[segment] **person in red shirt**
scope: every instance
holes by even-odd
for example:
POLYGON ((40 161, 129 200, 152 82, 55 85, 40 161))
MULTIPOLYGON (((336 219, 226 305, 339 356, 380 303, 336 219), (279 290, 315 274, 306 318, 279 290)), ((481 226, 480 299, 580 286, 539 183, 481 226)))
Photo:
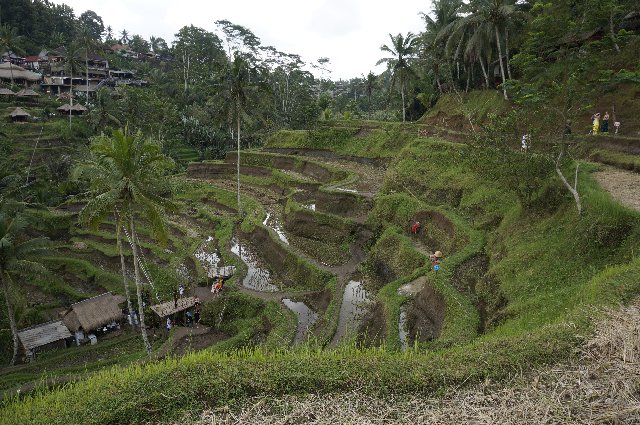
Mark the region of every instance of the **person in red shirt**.
POLYGON ((415 235, 418 234, 421 225, 419 221, 416 221, 412 224, 411 229, 411 233, 415 235))

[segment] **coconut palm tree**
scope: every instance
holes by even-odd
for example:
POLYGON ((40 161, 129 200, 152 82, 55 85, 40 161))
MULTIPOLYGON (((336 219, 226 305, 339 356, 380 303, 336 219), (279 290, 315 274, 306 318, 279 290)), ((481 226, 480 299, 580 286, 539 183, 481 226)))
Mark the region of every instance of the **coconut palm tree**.
POLYGON ((105 135, 93 139, 90 147, 91 158, 78 165, 75 172, 77 176, 87 176, 90 180, 92 197, 80 213, 79 218, 80 222, 95 228, 111 213, 115 211, 118 245, 121 255, 125 290, 128 290, 119 231, 121 227, 128 228, 133 257, 134 272, 142 337, 146 351, 151 353, 151 346, 148 339, 145 325, 137 237, 135 226, 136 216, 142 214, 151 227, 154 236, 162 243, 167 243, 167 231, 164 213, 167 208, 174 209, 174 203, 162 196, 169 186, 164 176, 173 165, 173 161, 162 153, 161 146, 153 140, 144 138, 141 133, 129 134, 128 128, 113 131, 111 138, 105 135))
POLYGON ((391 41, 391 48, 387 45, 383 45, 380 49, 385 52, 389 53, 393 56, 380 59, 376 64, 386 63, 392 74, 391 86, 398 84, 400 89, 402 104, 402 109, 403 123, 406 119, 406 114, 405 93, 406 85, 409 79, 415 76, 412 66, 412 62, 415 57, 416 48, 418 39, 410 32, 405 36, 401 34, 394 36, 389 34, 391 41))
POLYGON ((369 121, 371 118, 371 100, 373 92, 376 86, 376 76, 370 71, 367 76, 365 80, 365 92, 367 96, 368 100, 368 110, 367 112, 369 121))
MULTIPOLYGON (((517 21, 521 19, 524 14, 516 9, 514 0, 474 0, 466 6, 465 10, 468 14, 461 21, 461 26, 470 26, 474 27, 476 31, 481 31, 485 33, 491 32, 495 38, 495 42, 497 47, 502 81, 503 94, 505 99, 508 99, 505 82, 510 72, 510 68, 507 74, 503 58, 502 42, 508 40, 508 28, 513 27, 517 21)), ((508 44, 505 43, 506 52, 508 61, 508 44)))
POLYGON ((89 73, 88 56, 93 53, 94 53, 99 49, 101 45, 100 41, 95 39, 92 33, 88 27, 82 25, 79 29, 77 36, 77 41, 78 45, 82 48, 84 56, 85 61, 86 83, 86 98, 89 99, 89 73))
POLYGON ((124 28, 121 32, 121 36, 120 41, 121 43, 126 45, 128 43, 129 39, 129 34, 127 30, 125 29, 124 28))
POLYGON ((44 272, 44 268, 36 259, 49 251, 49 240, 43 237, 29 238, 25 232, 27 221, 22 213, 21 206, 17 203, 9 201, 3 201, 0 205, 0 279, 13 341, 13 353, 10 365, 14 365, 17 358, 18 346, 18 335, 15 317, 10 295, 9 284, 13 281, 12 277, 30 272, 44 272))
MULTIPOLYGON (((17 29, 7 24, 3 24, 0 28, 0 51, 6 51, 6 53, 10 55, 12 53, 23 54, 24 52, 22 48, 19 45, 22 39, 22 36, 19 36, 17 29)), ((15 84, 14 83, 13 70, 13 64, 9 61, 10 65, 11 85, 15 84)))

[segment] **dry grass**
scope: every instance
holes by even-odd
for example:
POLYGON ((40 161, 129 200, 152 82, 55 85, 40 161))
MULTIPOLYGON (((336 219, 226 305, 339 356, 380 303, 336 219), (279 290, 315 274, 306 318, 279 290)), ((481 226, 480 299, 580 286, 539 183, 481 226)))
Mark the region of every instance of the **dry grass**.
POLYGON ((452 389, 441 398, 414 394, 380 398, 362 395, 357 392, 325 395, 289 396, 275 399, 268 397, 255 398, 236 410, 226 408, 204 411, 198 419, 180 421, 196 425, 223 424, 332 424, 558 424, 640 424, 640 300, 633 305, 616 311, 607 311, 597 325, 593 338, 583 346, 577 361, 519 375, 508 382, 497 383, 487 382, 470 388, 452 389))

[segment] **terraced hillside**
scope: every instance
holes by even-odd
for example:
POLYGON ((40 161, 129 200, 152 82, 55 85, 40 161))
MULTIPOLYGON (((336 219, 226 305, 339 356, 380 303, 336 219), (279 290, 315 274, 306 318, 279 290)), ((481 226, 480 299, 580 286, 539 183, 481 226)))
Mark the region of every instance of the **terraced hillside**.
MULTIPOLYGON (((238 270, 218 297, 205 299, 202 322, 210 328, 210 338, 192 335, 186 341, 162 345, 161 354, 199 352, 159 361, 127 357, 138 364, 83 376, 76 385, 6 400, 0 416, 5 423, 62 423, 70 421, 89 405, 95 413, 89 423, 138 423, 177 420, 224 406, 240 410, 249 397, 361 392, 369 396, 433 395, 452 387, 509 377, 513 372, 570 359, 588 335, 597 316, 593 307, 627 302, 640 292, 640 265, 633 250, 640 240, 639 214, 616 203, 591 176, 601 166, 585 162, 578 177, 585 211, 578 216, 573 201, 554 174, 547 175, 524 202, 507 184, 481 174, 472 145, 428 135, 423 126, 352 122, 308 131, 284 131, 274 135, 263 149, 241 152, 242 219, 238 219, 234 154, 221 161, 191 163, 177 184, 182 212, 170 217, 172 233, 168 247, 158 247, 142 229, 140 237, 150 277, 149 291, 166 301, 178 282, 189 282, 188 291, 206 296, 201 287, 208 267, 234 264, 238 270), (434 270, 428 255, 438 250, 444 254, 438 271, 434 270), (409 229, 414 221, 421 221, 420 231, 413 235, 409 229)), ((106 223, 94 232, 73 227, 76 206, 68 205, 65 212, 47 211, 59 218, 61 244, 58 273, 76 273, 77 278, 61 276, 62 285, 84 282, 83 273, 66 264, 87 262, 100 272, 96 281, 100 288, 120 292, 113 223, 106 223)), ((30 380, 16 377, 24 371, 8 371, 16 385, 30 380)), ((512 152, 514 162, 534 153, 512 152)))

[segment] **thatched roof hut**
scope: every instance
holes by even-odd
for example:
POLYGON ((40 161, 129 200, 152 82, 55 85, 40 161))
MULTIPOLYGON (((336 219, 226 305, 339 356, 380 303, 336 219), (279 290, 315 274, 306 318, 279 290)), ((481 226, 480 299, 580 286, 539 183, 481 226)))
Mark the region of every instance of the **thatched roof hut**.
POLYGON ((26 88, 19 91, 15 94, 18 97, 38 97, 39 95, 38 93, 31 89, 26 88))
POLYGON ((78 103, 77 103, 70 107, 71 112, 72 111, 76 111, 80 113, 81 115, 84 111, 85 113, 88 109, 82 105, 78 103))
POLYGON ((88 110, 87 108, 80 104, 75 104, 72 106, 68 104, 65 104, 57 108, 57 111, 61 114, 66 115, 70 114, 75 115, 81 115, 88 110))
POLYGON ((187 297, 185 298, 181 298, 177 300, 177 304, 175 301, 170 301, 156 305, 151 306, 151 308, 159 317, 163 318, 178 312, 183 311, 195 305, 195 297, 187 297))
POLYGON ((123 316, 122 310, 119 306, 121 299, 108 292, 103 294, 71 305, 71 310, 66 313, 62 319, 64 323, 71 331, 76 332, 81 328, 85 331, 93 330, 112 322, 121 320, 123 316))
POLYGON ((9 62, 0 63, 0 79, 10 81, 13 74, 13 80, 23 80, 29 82, 34 82, 42 80, 42 75, 25 69, 9 62))
POLYGON ((12 96, 16 94, 11 90, 6 88, 0 88, 0 95, 5 96, 12 96))
POLYGON ((31 115, 20 107, 16 107, 14 111, 10 114, 12 120, 15 121, 24 121, 28 119, 31 115))
POLYGON ((18 333, 18 337, 25 351, 48 345, 67 338, 72 337, 72 335, 69 330, 62 321, 57 321, 37 325, 26 329, 20 330, 18 333))

